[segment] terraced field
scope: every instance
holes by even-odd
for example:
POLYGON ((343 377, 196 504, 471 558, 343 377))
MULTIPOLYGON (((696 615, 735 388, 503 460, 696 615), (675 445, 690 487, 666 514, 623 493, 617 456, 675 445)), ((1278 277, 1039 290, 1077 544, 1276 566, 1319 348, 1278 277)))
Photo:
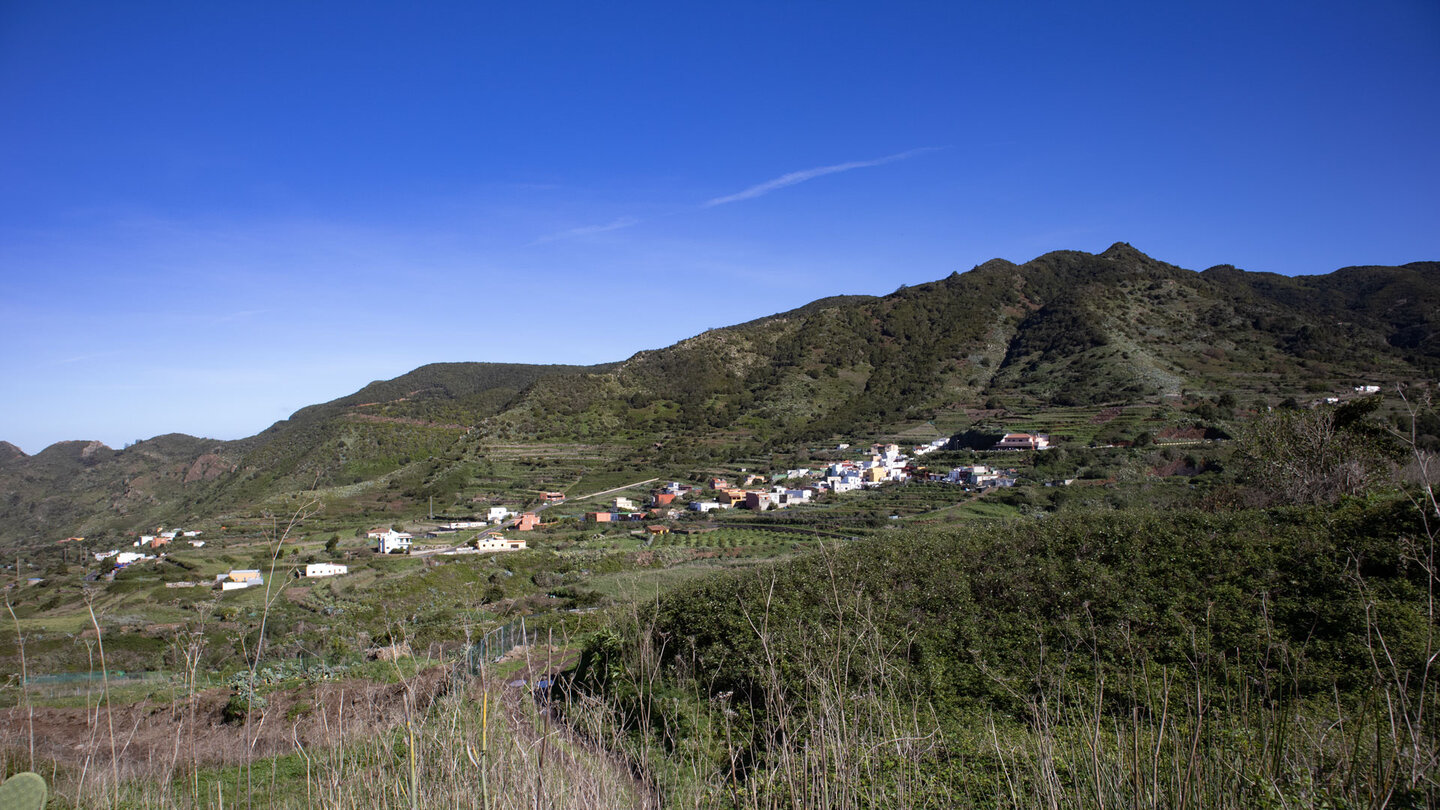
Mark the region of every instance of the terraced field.
POLYGON ((1144 404, 1119 407, 1101 407, 1097 406, 1058 408, 1017 407, 1004 416, 988 419, 978 426, 1001 432, 1024 432, 1048 434, 1055 440, 1084 445, 1093 444, 1107 444, 1117 441, 1126 441, 1143 431, 1157 432, 1165 427, 1189 421, 1165 406, 1144 404))
POLYGON ((665 548, 674 547, 721 550, 742 549, 749 553, 774 554, 786 552, 815 541, 801 534, 774 530, 724 527, 712 530, 686 534, 674 532, 656 537, 652 543, 654 547, 665 548))

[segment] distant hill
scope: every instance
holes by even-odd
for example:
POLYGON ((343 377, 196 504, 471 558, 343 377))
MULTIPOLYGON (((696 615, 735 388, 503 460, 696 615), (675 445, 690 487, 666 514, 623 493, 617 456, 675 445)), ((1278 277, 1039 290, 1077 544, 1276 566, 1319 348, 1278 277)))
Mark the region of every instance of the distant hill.
POLYGON ((236 441, 218 441, 171 433, 115 450, 97 442, 61 442, 30 457, 9 443, 0 446, 0 547, 60 537, 193 521, 227 509, 245 509, 281 493, 321 483, 360 481, 392 471, 416 458, 445 449, 474 425, 502 410, 520 392, 544 376, 609 370, 610 366, 595 367, 482 363, 444 363, 424 366, 392 380, 374 382, 352 395, 303 409, 255 436, 236 441))
POLYGON ((375 481, 423 459, 481 456, 495 442, 568 441, 643 446, 680 437, 753 445, 844 436, 983 408, 1122 405, 1226 394, 1246 406, 1310 399, 1357 385, 1431 378, 1440 367, 1436 320, 1440 307, 1440 262, 1421 262, 1398 267, 1351 267, 1321 276, 1287 277, 1220 266, 1196 273, 1153 259, 1122 242, 1099 254, 1055 251, 1021 265, 998 259, 935 282, 900 289, 887 296, 838 296, 733 327, 711 330, 663 349, 640 352, 624 362, 585 367, 476 363, 431 364, 327 403, 308 407, 255 436, 230 443, 169 434, 116 451, 94 442, 64 442, 31 456, 0 442, 0 544, 13 545, 75 534, 191 521, 230 510, 252 509, 281 494, 318 485, 332 487, 375 481))
POLYGON ((557 376, 539 381, 485 427, 501 435, 577 438, 640 437, 659 431, 743 430, 764 438, 822 437, 994 402, 1055 406, 1130 403, 1194 393, 1228 393, 1242 401, 1275 403, 1287 397, 1424 376, 1436 368, 1435 316, 1440 307, 1440 264, 1429 262, 1396 267, 1348 268, 1326 276, 1291 278, 1221 267, 1199 273, 1158 262, 1123 242, 1098 255, 1070 251, 1049 253, 1021 266, 998 259, 936 282, 901 289, 888 296, 835 298, 742 325, 711 331, 658 351, 641 352, 605 375, 557 376))

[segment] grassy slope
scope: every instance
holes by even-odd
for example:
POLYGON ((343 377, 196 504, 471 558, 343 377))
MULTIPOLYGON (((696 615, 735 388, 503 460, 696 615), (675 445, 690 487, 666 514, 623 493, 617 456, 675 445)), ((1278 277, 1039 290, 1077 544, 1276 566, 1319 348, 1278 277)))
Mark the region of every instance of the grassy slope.
POLYGON ((578 682, 606 694, 624 715, 636 717, 637 747, 663 772, 674 762, 724 780, 728 762, 740 762, 763 793, 813 791, 816 779, 860 779, 836 789, 874 798, 912 790, 910 802, 997 801, 1006 784, 1039 802, 1055 791, 1079 790, 1069 800, 1093 805, 1101 789, 1124 801, 1145 801, 1139 785, 1126 783, 1128 734, 1168 766, 1188 764, 1204 785, 1147 786, 1173 802, 1177 791, 1208 789, 1213 805, 1248 806, 1268 795, 1295 801, 1362 800, 1384 782, 1409 801, 1428 795, 1427 758, 1437 751, 1433 732, 1351 736, 1335 730, 1328 744, 1305 736, 1316 728, 1385 727, 1434 715, 1434 685, 1421 682, 1427 656, 1426 574, 1406 559, 1407 538, 1424 537, 1409 503, 1353 503, 1334 510, 1204 513, 1111 512, 972 524, 968 529, 890 536, 758 569, 700 580, 666 595, 618 646, 599 641, 575 672, 578 682), (871 761, 865 745, 887 745, 856 730, 874 716, 888 717, 890 731, 909 724, 930 742, 910 760, 871 761), (799 752, 828 749, 832 737, 872 768, 863 778, 799 752), (1058 755, 1094 757, 1096 773, 1044 759, 1058 755), (987 724, 1007 738, 1002 750, 974 732, 987 724), (1404 712, 1375 698, 1388 688, 1389 700, 1409 701, 1404 712), (1171 713, 1171 741, 1158 718, 1171 713), (1425 753, 1406 763, 1415 744, 1425 753), (1120 767, 1118 782, 1103 774, 1120 767))

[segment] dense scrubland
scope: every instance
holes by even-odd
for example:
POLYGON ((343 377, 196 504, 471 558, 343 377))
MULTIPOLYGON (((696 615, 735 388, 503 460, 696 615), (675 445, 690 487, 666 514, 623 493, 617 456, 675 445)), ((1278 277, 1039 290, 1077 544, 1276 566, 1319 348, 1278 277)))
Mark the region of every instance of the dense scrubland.
POLYGON ((670 792, 745 806, 1422 806, 1435 799, 1435 714, 1432 538, 1410 502, 1383 501, 1228 513, 1083 512, 1042 520, 981 521, 942 532, 921 532, 820 550, 794 561, 694 582, 632 612, 614 632, 598 637, 555 694, 580 717, 596 701, 625 732, 624 744, 670 792))

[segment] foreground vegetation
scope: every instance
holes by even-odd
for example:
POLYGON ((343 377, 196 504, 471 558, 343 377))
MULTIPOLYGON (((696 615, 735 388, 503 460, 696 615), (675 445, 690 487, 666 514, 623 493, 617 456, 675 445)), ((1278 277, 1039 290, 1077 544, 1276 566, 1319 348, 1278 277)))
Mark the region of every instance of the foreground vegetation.
POLYGON ((1037 521, 977 524, 965 530, 911 535, 832 549, 784 565, 711 579, 679 589, 594 642, 561 690, 580 706, 597 699, 665 794, 741 806, 1426 806, 1437 798, 1435 714, 1440 702, 1430 663, 1436 652, 1432 539, 1408 502, 1355 503, 1343 507, 1227 514, 1090 513, 1037 521))

